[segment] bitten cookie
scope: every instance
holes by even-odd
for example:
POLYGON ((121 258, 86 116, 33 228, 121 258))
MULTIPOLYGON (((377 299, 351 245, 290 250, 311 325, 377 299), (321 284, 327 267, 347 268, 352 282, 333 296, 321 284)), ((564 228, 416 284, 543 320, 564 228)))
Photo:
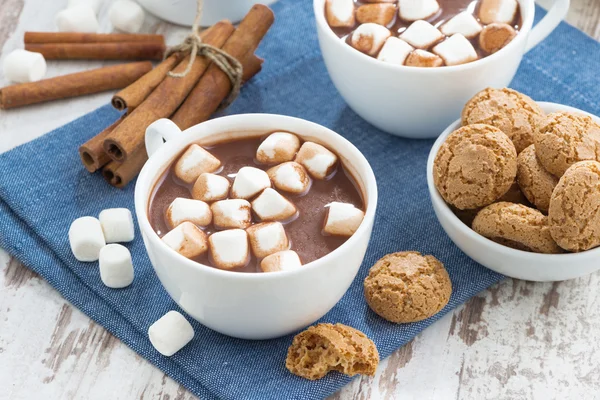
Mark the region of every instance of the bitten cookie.
POLYGON ((500 244, 513 248, 530 252, 554 254, 562 252, 552 238, 550 232, 550 227, 548 223, 548 218, 539 211, 520 204, 501 202, 486 207, 480 211, 473 222, 472 229, 478 233, 500 244))
POLYGON ((350 376, 358 374, 374 375, 379 362, 379 355, 375 344, 363 333, 346 325, 323 323, 311 327, 295 336, 291 345, 288 350, 286 361, 286 368, 295 375, 311 380, 323 378, 330 371, 337 371, 350 376))
POLYGON ((539 128, 535 136, 535 145, 536 153, 540 162, 547 171, 560 178, 570 166, 579 161, 591 160, 600 161, 600 126, 590 117, 585 115, 563 112, 551 113, 540 123, 539 128))
POLYGON ((567 170, 560 180, 553 193, 550 202, 549 215, 550 233, 558 245, 566 250, 577 252, 590 249, 600 245, 600 163, 593 161, 584 161, 575 164, 567 170))
POLYGON ((536 206, 540 211, 547 212, 549 207, 550 200, 552 193, 558 182, 557 178, 545 170, 536 156, 535 145, 531 145, 520 153, 517 160, 517 181, 522 192, 530 203, 536 206))
POLYGON ((452 286, 449 276, 442 263, 433 256, 424 256, 417 252, 401 252, 386 255, 373 266, 364 282, 364 291, 366 300, 370 308, 378 315, 389 321, 397 323, 408 323, 423 320, 436 314, 448 303, 452 290, 452 286))
POLYGON ((476 95, 466 104, 462 112, 462 125, 481 124, 486 124, 497 127, 505 133, 513 142, 518 154, 534 142, 534 134, 539 123, 545 114, 537 103, 527 96, 511 89, 499 89, 487 88, 476 95))
POLYGON ((499 129, 488 125, 476 124, 462 127, 450 134, 438 152, 434 161, 433 176, 435 185, 439 192, 446 202, 461 210, 472 209, 489 205, 504 195, 515 181, 517 167, 517 155, 514 145, 506 135, 499 129))

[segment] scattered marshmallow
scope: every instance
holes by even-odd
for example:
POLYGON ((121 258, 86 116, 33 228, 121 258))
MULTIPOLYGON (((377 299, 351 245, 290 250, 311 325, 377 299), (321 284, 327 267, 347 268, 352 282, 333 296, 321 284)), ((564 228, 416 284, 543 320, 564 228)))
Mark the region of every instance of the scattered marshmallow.
POLYGON ((444 63, 443 59, 435 54, 419 49, 414 51, 407 57, 405 65, 407 66, 420 67, 441 67, 444 63))
POLYGON ((135 235, 135 231, 133 219, 131 211, 126 208, 113 208, 103 210, 99 215, 99 220, 101 224, 106 243, 111 243, 130 242, 134 240, 135 235))
POLYGON ((477 52, 469 40, 465 38, 462 34, 455 34, 433 48, 433 52, 440 56, 444 61, 447 66, 451 66, 463 64, 477 60, 478 58, 477 52))
POLYGON ((129 33, 136 33, 140 31, 144 21, 144 12, 141 6, 130 0, 116 0, 111 6, 109 10, 109 18, 113 26, 119 30, 129 33))
POLYGON ((250 199, 266 188, 271 187, 271 182, 267 173, 263 170, 253 167, 242 167, 238 172, 234 180, 231 190, 231 198, 242 199, 250 199))
POLYGON ((263 221, 280 221, 289 219, 297 214, 297 208, 290 201, 273 189, 267 187, 252 203, 252 208, 258 217, 263 221))
POLYGON ((364 217, 364 212, 353 205, 348 203, 332 202, 326 206, 328 209, 323 230, 326 234, 338 236, 350 236, 354 234, 360 225, 364 217))
POLYGON ((94 9, 88 5, 80 5, 68 8, 61 11, 56 15, 55 20, 59 32, 72 32, 95 33, 99 30, 99 26, 94 9))
POLYGON ((386 41, 384 45, 377 58, 378 60, 397 65, 403 65, 406 60, 407 56, 415 49, 403 40, 395 37, 389 37, 386 41))
POLYGON ((302 266, 302 264, 298 255, 295 251, 289 250, 285 250, 270 255, 266 257, 261 261, 260 266, 263 272, 271 272, 284 271, 296 269, 302 266))
POLYGON ((67 4, 67 8, 70 8, 84 5, 87 6, 91 7, 94 11, 96 15, 98 14, 102 5, 102 0, 68 0, 67 4))
POLYGON ((337 156, 329 150, 323 146, 313 142, 305 142, 300 149, 295 159, 295 161, 303 166, 314 179, 324 179, 334 171, 337 161, 337 156))
POLYGON ((251 205, 247 200, 241 199, 227 199, 225 200, 217 201, 210 206, 213 214, 213 220, 214 224, 217 229, 224 229, 235 228, 244 229, 251 225, 251 205))
POLYGON ((377 55, 387 38, 391 36, 391 33, 389 29, 381 25, 373 23, 366 23, 360 25, 351 35, 350 43, 352 47, 366 54, 373 56, 377 55))
POLYGON ((326 0, 325 11, 327 22, 332 27, 352 27, 355 23, 355 9, 353 0, 326 0))
POLYGON ((400 38, 407 42, 415 48, 426 49, 432 46, 444 38, 444 36, 440 31, 427 21, 419 20, 411 24, 400 36, 400 38))
POLYGON ((203 173, 197 179, 192 189, 192 195, 194 199, 201 200, 206 202, 210 202, 227 199, 230 187, 230 183, 227 178, 219 175, 208 173, 203 173))
POLYGON ((413 21, 426 19, 430 17, 436 13, 440 10, 440 6, 436 0, 399 0, 399 14, 400 18, 406 21, 413 21))
POLYGON ((244 266, 248 263, 250 255, 248 241, 248 235, 244 230, 238 229, 231 229, 214 233, 209 236, 210 253, 212 260, 216 266, 222 269, 231 269, 244 266))
POLYGON ((479 39, 479 43, 482 50, 490 54, 492 54, 500 50, 513 40, 517 33, 513 27, 507 24, 501 23, 493 23, 486 26, 481 33, 479 39))
POLYGON ((199 200, 184 198, 177 198, 168 206, 166 213, 166 221, 171 228, 178 226, 184 221, 188 221, 200 227, 204 227, 210 224, 212 220, 212 212, 208 204, 203 201, 199 200))
POLYGON ((465 11, 458 14, 452 18, 441 27, 441 32, 447 36, 451 36, 457 33, 459 33, 469 39, 476 37, 482 30, 482 28, 480 24, 472 14, 467 11, 465 11))
POLYGON ((488 24, 496 22, 499 23, 512 23, 518 11, 518 4, 517 0, 482 0, 479 7, 479 18, 483 24, 488 24))
POLYGON ((131 255, 127 248, 119 244, 108 244, 101 249, 99 255, 99 262, 100 276, 103 283, 108 287, 116 289, 127 287, 133 282, 134 276, 134 272, 131 255))
POLYGON ((262 258, 277 252, 289 249, 289 242, 283 225, 279 222, 265 222, 259 224, 253 225, 246 230, 248 234, 252 251, 257 258, 262 258))
POLYGON ((221 162, 209 152, 197 144, 191 144, 175 164, 174 171, 176 176, 183 181, 189 184, 194 183, 202 173, 210 173, 214 172, 220 168, 221 162))
POLYGON ((378 3, 376 4, 366 4, 359 7, 356 11, 356 18, 359 23, 376 23, 380 25, 387 26, 392 23, 396 14, 396 8, 394 4, 378 3))
POLYGON ((307 192, 309 189, 311 184, 311 180, 305 168, 300 164, 296 162, 287 162, 271 168, 267 172, 267 173, 276 188, 280 190, 296 194, 301 194, 307 192))
POLYGON ((160 353, 165 356, 171 356, 180 350, 194 338, 194 330, 190 323, 178 311, 170 311, 151 325, 148 330, 149 339, 154 348, 160 353))
POLYGON ((9 53, 4 60, 3 67, 4 76, 10 81, 18 83, 33 82, 38 81, 44 77, 46 73, 46 62, 42 54, 20 49, 16 49, 9 53))
POLYGON ((87 262, 98 261, 100 251, 106 244, 100 221, 93 217, 80 217, 72 222, 68 233, 70 245, 73 254, 78 261, 87 262))
POLYGON ((276 132, 269 135, 258 147, 256 157, 258 162, 265 164, 276 164, 292 160, 300 147, 300 140, 296 135, 285 132, 276 132))
POLYGON ((185 221, 170 231, 162 237, 163 242, 186 258, 194 258, 204 253, 208 250, 207 237, 203 231, 191 222, 185 221))

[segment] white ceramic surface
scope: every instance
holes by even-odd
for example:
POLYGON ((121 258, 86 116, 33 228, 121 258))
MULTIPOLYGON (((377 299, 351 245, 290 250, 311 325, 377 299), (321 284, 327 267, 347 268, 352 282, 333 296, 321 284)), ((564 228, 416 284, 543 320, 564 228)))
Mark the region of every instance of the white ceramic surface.
MULTIPOLYGON (((480 235, 467 226, 452 212, 435 187, 433 180, 433 163, 439 149, 450 133, 459 128, 461 124, 460 120, 450 125, 440 136, 432 147, 428 160, 427 169, 427 181, 432 204, 437 217, 443 228, 454 243, 466 254, 474 260, 486 267, 502 274, 515 278, 533 281, 559 281, 576 278, 600 270, 600 248, 593 249, 585 252, 554 255, 548 254, 537 254, 513 249, 496 243, 480 235)), ((567 111, 589 114, 574 108, 553 103, 538 102, 545 112, 567 111)), ((596 122, 600 123, 600 118, 592 115, 596 122)))
POLYGON ((352 48, 336 36, 327 24, 324 14, 324 0, 313 0, 319 43, 330 77, 343 98, 356 113, 375 126, 389 133, 410 138, 434 138, 459 115, 462 107, 474 94, 487 87, 506 87, 514 76, 524 54, 544 39, 561 22, 568 10, 570 0, 556 0, 553 7, 542 21, 532 29, 535 9, 534 0, 519 0, 523 19, 523 27, 515 39, 501 51, 475 62, 457 66, 430 69, 392 65, 379 61, 352 48))
POLYGON ((300 119, 280 115, 246 114, 215 119, 192 127, 182 133, 173 124, 160 120, 147 129, 150 158, 141 172, 135 188, 135 206, 140 229, 149 257, 160 280, 171 297, 190 315, 208 327, 230 336, 248 339, 268 339, 288 334, 311 324, 328 312, 340 299, 352 282, 358 271, 365 254, 372 230, 377 202, 377 188, 373 171, 364 156, 347 140, 325 127, 300 119), (296 270, 273 273, 247 274, 221 270, 206 266, 187 259, 165 245, 151 227, 147 216, 148 200, 155 184, 165 170, 187 145, 194 143, 209 145, 227 139, 261 136, 272 130, 284 130, 294 132, 306 140, 318 142, 336 151, 349 171, 356 179, 367 202, 365 219, 355 234, 339 248, 331 253, 296 270), (169 141, 158 147, 156 136, 162 133, 169 141))

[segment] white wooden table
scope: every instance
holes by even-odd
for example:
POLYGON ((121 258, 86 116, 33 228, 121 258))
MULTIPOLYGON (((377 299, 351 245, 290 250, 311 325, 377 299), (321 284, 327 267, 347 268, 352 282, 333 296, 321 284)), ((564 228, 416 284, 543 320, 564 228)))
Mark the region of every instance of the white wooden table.
MULTIPOLYGON (((486 291, 430 327, 410 343, 382 362, 375 377, 357 379, 332 397, 338 399, 445 399, 449 398, 572 399, 600 398, 600 272, 587 277, 562 283, 539 284, 508 279, 486 291)), ((0 399, 194 399, 186 389, 163 374, 67 302, 41 278, 0 250, 0 399)), ((107 102, 111 94, 106 93, 77 99, 61 101, 0 113, 0 153, 35 138, 80 116, 107 102)), ((22 45, 23 32, 27 30, 53 30, 53 16, 67 1, 21 0, 0 0, 0 47, 2 56, 22 45)), ((568 20, 594 37, 600 38, 600 2, 596 0, 573 0, 568 20)), ((169 43, 177 43, 188 31, 148 17, 144 31, 166 34, 169 43)), ((49 75, 54 76, 98 66, 97 62, 49 62, 49 75)), ((110 1, 105 1, 100 17, 103 32, 111 31, 106 15, 110 1)), ((0 75, 0 86, 7 83, 0 75)))

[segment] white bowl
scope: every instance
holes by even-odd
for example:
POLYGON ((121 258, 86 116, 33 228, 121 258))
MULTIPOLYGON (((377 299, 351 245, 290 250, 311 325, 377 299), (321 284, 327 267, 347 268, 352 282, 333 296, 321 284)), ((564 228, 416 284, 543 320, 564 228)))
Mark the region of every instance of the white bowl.
MULTIPOLYGON (((433 208, 440 223, 450 238, 464 253, 477 262, 490 269, 510 277, 533 281, 560 281, 580 277, 591 273, 600 270, 600 248, 578 253, 558 254, 539 254, 513 249, 494 242, 478 234, 465 224, 455 215, 436 189, 433 180, 433 163, 439 149, 450 133, 459 128, 461 124, 460 120, 452 124, 442 133, 434 144, 429 155, 427 166, 427 181, 433 208)), ((583 113, 591 116, 600 124, 600 118, 575 108, 553 103, 539 102, 540 107, 547 113, 562 111, 583 113)))
POLYGON ((227 335, 247 339, 267 339, 286 335, 313 323, 329 311, 342 297, 356 276, 365 254, 372 230, 377 202, 377 188, 374 174, 368 162, 356 147, 335 132, 317 124, 288 116, 261 114, 243 114, 214 119, 192 127, 181 133, 170 120, 158 120, 147 129, 147 136, 160 134, 169 140, 165 143, 149 136, 147 141, 150 157, 140 174, 135 189, 135 204, 138 221, 147 252, 158 277, 168 293, 188 314, 210 328, 227 335), (355 178, 366 204, 365 218, 356 233, 335 251, 296 270, 272 273, 241 273, 217 269, 189 260, 165 245, 150 225, 147 214, 150 194, 164 171, 191 142, 209 145, 226 140, 261 136, 272 130, 284 130, 294 132, 304 139, 318 142, 333 150, 340 156, 346 168, 355 178))

